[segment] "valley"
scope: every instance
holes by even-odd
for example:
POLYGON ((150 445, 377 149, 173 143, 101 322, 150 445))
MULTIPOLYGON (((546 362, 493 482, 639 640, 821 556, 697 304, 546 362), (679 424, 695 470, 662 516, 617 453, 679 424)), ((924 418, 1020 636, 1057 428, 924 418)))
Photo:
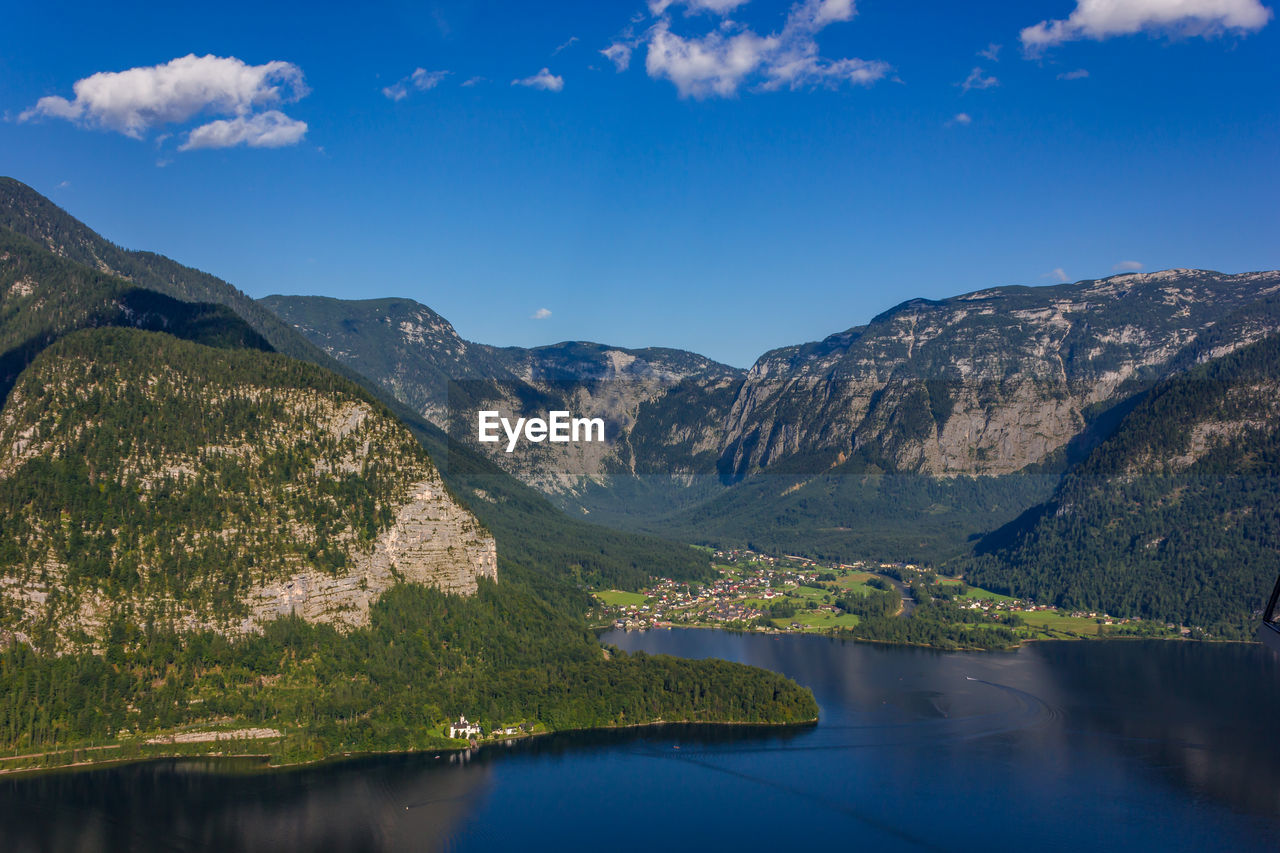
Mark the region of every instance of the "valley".
POLYGON ((1274 851, 1280 828, 1280 273, 1280 0, 1037 0, 983 4, 838 0, 642 0, 537 4, 466 0, 361 4, 177 4, 141 9, 72 1, 7 4, 0 33, 0 285, 0 853, 298 853, 863 850, 1274 851))
POLYGON ((822 342, 765 354, 746 372, 682 351, 573 342, 526 350, 464 342, 443 318, 407 299, 354 302, 293 297, 248 301, 230 285, 161 257, 118 249, 23 185, 0 182, 0 337, 7 386, 0 416, 0 633, 8 644, 1 656, 0 764, 10 770, 127 757, 228 753, 228 741, 188 733, 270 731, 273 736, 231 742, 279 765, 355 753, 449 748, 445 724, 464 714, 488 726, 529 725, 541 732, 671 721, 794 724, 818 715, 811 694, 793 680, 721 662, 641 657, 601 648, 591 629, 690 625, 959 650, 1011 649, 1031 640, 1134 637, 1244 638, 1274 567, 1276 391, 1280 386, 1280 273, 1227 275, 1185 269, 1042 288, 999 288, 938 302, 912 301, 822 342), (604 430, 604 441, 484 445, 474 440, 477 413, 572 412, 604 430), (1211 545, 1189 540, 1226 525, 1211 545))

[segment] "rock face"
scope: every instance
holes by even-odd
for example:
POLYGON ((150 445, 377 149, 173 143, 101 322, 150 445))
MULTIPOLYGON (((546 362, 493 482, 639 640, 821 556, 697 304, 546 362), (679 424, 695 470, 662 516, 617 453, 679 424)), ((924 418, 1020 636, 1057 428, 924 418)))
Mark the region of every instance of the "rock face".
POLYGON ((1129 389, 1254 341, 1280 325, 1273 301, 1280 288, 1280 272, 1227 275, 1200 270, 1171 270, 1049 287, 1009 287, 980 291, 941 301, 911 300, 859 326, 820 341, 768 352, 745 372, 676 350, 625 350, 594 344, 569 343, 534 349, 500 349, 463 341, 441 316, 406 299, 351 302, 310 297, 270 297, 263 302, 316 344, 387 387, 460 440, 474 441, 474 411, 486 406, 523 414, 558 407, 606 418, 609 428, 606 447, 555 448, 545 444, 513 455, 482 445, 507 470, 553 494, 574 490, 577 480, 638 473, 714 475, 728 484, 781 465, 817 473, 859 456, 880 470, 928 474, 940 478, 1005 475, 1044 461, 1082 432, 1091 411, 1120 399, 1129 389))
POLYGON ((940 477, 1008 474, 1042 461, 1081 432, 1088 408, 1114 400, 1128 384, 1160 378, 1189 352, 1203 359, 1249 343, 1278 327, 1274 311, 1254 311, 1280 289, 1280 272, 1228 275, 1198 270, 1174 270, 1043 288, 998 288, 940 301, 914 300, 823 342, 768 352, 750 369, 724 425, 722 468, 738 479, 798 455, 814 456, 816 467, 861 450, 891 470, 925 473, 940 477), (1230 326, 1231 334, 1208 349, 1204 342, 1220 326, 1230 326))
POLYGON ((497 579, 495 541, 476 518, 450 495, 427 454, 403 425, 362 390, 321 368, 262 351, 214 349, 160 334, 113 328, 74 332, 43 351, 21 375, 0 414, 0 636, 54 648, 101 643, 108 634, 153 623, 181 630, 254 631, 267 621, 288 614, 349 627, 368 622, 370 606, 392 585, 403 582, 429 584, 451 593, 472 595, 480 578, 497 579))
POLYGON ((694 417, 705 416, 709 401, 723 409, 745 373, 690 352, 660 348, 627 349, 586 342, 568 342, 537 348, 500 348, 463 340, 445 318, 423 305, 404 299, 349 301, 320 297, 272 296, 260 301, 327 353, 378 382, 460 442, 489 456, 506 470, 554 495, 572 490, 581 478, 655 470, 714 470, 718 430, 698 423, 692 436, 675 423, 688 415, 660 402, 675 391, 684 410, 695 395, 694 417), (548 410, 566 410, 577 416, 603 418, 607 424, 605 443, 523 445, 511 454, 503 446, 476 442, 476 412, 495 409, 513 421, 518 417, 545 417, 548 410))
POLYGON ((464 595, 475 594, 479 577, 497 581, 497 557, 494 539, 480 530, 472 515, 448 498, 438 478, 413 485, 409 502, 398 507, 393 525, 380 534, 372 550, 357 554, 350 570, 337 576, 307 568, 287 579, 255 587, 245 596, 251 613, 241 624, 241 631, 252 631, 265 622, 286 615, 297 615, 309 621, 355 626, 368 623, 369 609, 381 594, 399 581, 433 586, 445 592, 464 595))

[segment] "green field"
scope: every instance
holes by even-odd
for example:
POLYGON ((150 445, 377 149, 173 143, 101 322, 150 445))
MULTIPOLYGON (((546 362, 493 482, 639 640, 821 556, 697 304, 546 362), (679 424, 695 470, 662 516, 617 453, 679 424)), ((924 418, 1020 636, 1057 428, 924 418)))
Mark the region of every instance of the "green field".
POLYGON ((841 588, 849 589, 857 587, 865 589, 866 582, 876 576, 872 573, 859 571, 851 571, 840 576, 835 585, 841 588))
MULTIPOLYGON (((977 587, 969 586, 966 591, 958 596, 965 599, 976 600, 980 599, 1001 602, 1006 602, 1014 600, 1013 597, 997 593, 977 587)), ((939 580, 939 586, 954 588, 959 586, 961 581, 944 580, 939 580)))
POLYGON ((1019 614, 1029 626, 1058 633, 1067 633, 1080 636, 1098 636, 1100 626, 1093 618, 1063 616, 1053 611, 1040 611, 1038 612, 1023 612, 1019 614))
POLYGON ((771 620, 775 627, 785 630, 794 622, 803 626, 807 629, 813 629, 824 630, 834 628, 850 628, 858 624, 859 618, 855 615, 843 613, 835 614, 825 611, 819 611, 799 610, 794 617, 771 620))
POLYGON ((648 599, 644 594, 614 590, 596 591, 594 595, 605 604, 611 606, 639 606, 645 603, 648 599))

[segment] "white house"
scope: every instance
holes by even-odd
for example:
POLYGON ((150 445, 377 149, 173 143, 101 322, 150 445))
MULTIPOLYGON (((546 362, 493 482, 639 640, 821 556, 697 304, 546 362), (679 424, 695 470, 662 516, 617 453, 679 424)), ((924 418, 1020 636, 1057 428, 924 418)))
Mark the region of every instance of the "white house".
POLYGON ((473 722, 468 721, 465 715, 461 715, 458 720, 450 725, 448 730, 450 738, 463 739, 467 739, 479 736, 481 731, 479 725, 473 722))

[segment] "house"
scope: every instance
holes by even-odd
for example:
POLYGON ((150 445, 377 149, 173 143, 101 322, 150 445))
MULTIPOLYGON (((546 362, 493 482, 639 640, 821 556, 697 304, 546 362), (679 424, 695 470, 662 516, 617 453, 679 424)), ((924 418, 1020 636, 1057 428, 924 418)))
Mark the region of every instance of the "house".
POLYGON ((450 738, 461 739, 467 739, 479 736, 481 732, 480 726, 474 722, 470 722, 466 719, 465 715, 461 715, 457 721, 449 725, 448 733, 450 738))

